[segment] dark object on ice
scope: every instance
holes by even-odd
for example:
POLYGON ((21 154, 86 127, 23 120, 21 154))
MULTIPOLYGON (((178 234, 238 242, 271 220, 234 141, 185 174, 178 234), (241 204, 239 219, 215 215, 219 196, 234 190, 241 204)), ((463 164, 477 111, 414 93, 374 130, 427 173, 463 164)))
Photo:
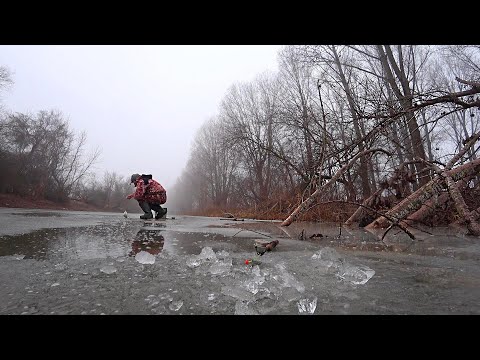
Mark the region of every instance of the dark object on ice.
POLYGON ((258 242, 260 241, 255 242, 255 249, 257 254, 261 256, 266 252, 268 251, 272 251, 276 246, 279 242, 278 240, 274 240, 272 241, 267 243, 263 242, 258 242))
POLYGON ((323 234, 319 233, 317 234, 313 234, 309 237, 310 239, 318 237, 323 237, 323 234))
POLYGON ((306 237, 305 233, 305 231, 303 228, 300 234, 299 233, 298 239, 303 241, 303 239, 304 241, 306 237))
POLYGON ((262 263, 258 260, 254 259, 247 259, 246 261, 245 259, 245 264, 248 265, 252 265, 252 266, 256 265, 260 265, 262 263))

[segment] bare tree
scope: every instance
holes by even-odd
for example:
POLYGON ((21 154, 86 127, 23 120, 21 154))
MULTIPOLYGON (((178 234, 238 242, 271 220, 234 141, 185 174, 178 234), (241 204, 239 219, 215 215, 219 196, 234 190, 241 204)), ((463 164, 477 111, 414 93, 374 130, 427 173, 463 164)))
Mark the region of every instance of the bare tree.
POLYGON ((191 157, 189 161, 188 172, 192 178, 195 178, 197 192, 193 196, 197 197, 198 205, 204 208, 210 206, 217 207, 225 207, 229 203, 236 173, 238 167, 237 154, 225 140, 225 127, 222 121, 216 118, 212 118, 200 128, 196 135, 192 149, 191 157))
POLYGON ((77 185, 96 161, 101 153, 98 149, 89 154, 84 154, 86 142, 86 133, 82 133, 78 136, 69 129, 68 122, 59 111, 41 111, 35 115, 17 113, 8 115, 6 119, 2 121, 0 135, 3 140, 3 151, 7 152, 17 159, 19 168, 18 179, 13 185, 17 192, 39 197, 45 196, 54 200, 66 200, 77 185))
MULTIPOLYGON (((0 93, 9 88, 13 83, 12 75, 10 71, 7 67, 3 66, 0 66, 0 93)), ((0 99, 1 101, 1 96, 0 99)))
POLYGON ((403 226, 405 211, 412 214, 423 200, 427 201, 434 193, 447 191, 458 213, 468 218, 471 232, 476 232, 475 214, 469 210, 459 194, 468 180, 477 176, 478 146, 464 147, 466 139, 479 131, 478 115, 480 86, 478 82, 479 48, 475 46, 440 47, 436 46, 390 45, 330 46, 287 46, 279 54, 279 73, 260 77, 249 83, 232 85, 223 99, 215 128, 223 128, 219 133, 210 128, 197 138, 188 164, 178 183, 180 187, 197 189, 195 196, 191 191, 182 192, 184 198, 190 197, 195 205, 210 203, 260 207, 270 201, 273 194, 290 192, 289 215, 283 223, 287 225, 318 204, 342 201, 352 203, 364 202, 348 222, 355 221, 373 210, 385 215, 385 223, 394 221, 390 226, 403 226), (225 164, 236 168, 228 189, 221 187, 225 164), (449 163, 453 154, 465 148, 464 154, 456 160, 465 165, 448 168, 442 163, 449 163), (215 149, 222 149, 221 157, 215 149))
POLYGON ((272 173, 274 167, 273 146, 276 141, 275 130, 278 91, 275 80, 266 75, 257 78, 252 84, 240 84, 232 86, 222 102, 220 115, 226 125, 226 135, 225 140, 230 143, 240 155, 245 176, 243 184, 244 189, 248 192, 247 196, 251 196, 256 203, 267 200, 271 193, 274 184, 272 173))
MULTIPOLYGON (((346 98, 350 115, 352 122, 355 136, 358 142, 359 150, 362 154, 365 150, 365 145, 362 140, 363 136, 359 120, 359 106, 356 101, 354 91, 350 80, 352 77, 352 69, 344 66, 346 59, 340 60, 340 53, 342 49, 338 50, 336 45, 330 45, 330 46, 308 47, 307 57, 313 58, 314 62, 326 65, 331 77, 338 79, 346 98)), ((371 192, 371 185, 369 177, 368 166, 365 156, 360 158, 359 174, 362 186, 362 192, 364 197, 370 196, 371 192)), ((349 56, 344 51, 341 57, 345 58, 349 56)))

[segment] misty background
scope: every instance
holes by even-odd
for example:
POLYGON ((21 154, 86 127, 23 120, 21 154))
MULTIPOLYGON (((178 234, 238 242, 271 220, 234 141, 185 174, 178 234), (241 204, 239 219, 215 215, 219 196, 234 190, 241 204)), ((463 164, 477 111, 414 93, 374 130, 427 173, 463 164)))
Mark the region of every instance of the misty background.
POLYGON ((92 169, 99 178, 106 171, 112 171, 125 176, 135 173, 150 173, 168 189, 172 187, 186 163, 194 135, 204 121, 216 113, 223 95, 232 84, 239 81, 252 81, 255 76, 264 71, 277 69, 277 52, 280 46, 265 45, 245 46, 203 46, 163 45, 159 46, 67 45, 50 46, 44 45, 29 46, 25 45, 0 46, 0 65, 9 68, 14 85, 1 94, 3 107, 15 112, 35 113, 41 110, 59 110, 68 121, 71 128, 77 132, 85 131, 87 135, 86 149, 100 147, 101 154, 92 169))

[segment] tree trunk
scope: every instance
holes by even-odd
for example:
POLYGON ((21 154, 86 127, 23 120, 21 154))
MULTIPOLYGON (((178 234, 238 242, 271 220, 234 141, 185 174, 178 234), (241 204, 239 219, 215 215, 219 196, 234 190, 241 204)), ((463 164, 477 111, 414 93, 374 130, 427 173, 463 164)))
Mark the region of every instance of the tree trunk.
POLYGON ((358 158, 364 156, 369 153, 379 151, 384 152, 386 151, 382 149, 376 148, 374 149, 366 150, 357 154, 345 165, 339 170, 335 174, 326 184, 318 188, 305 200, 282 222, 281 226, 288 226, 306 209, 312 204, 317 196, 324 193, 330 187, 339 179, 340 179, 347 170, 351 168, 358 158))
MULTIPOLYGON (((411 213, 421 208, 424 203, 434 195, 439 193, 446 187, 445 178, 437 177, 433 180, 432 180, 422 187, 403 200, 397 205, 387 212, 386 215, 399 221, 406 218, 411 213)), ((445 171, 446 175, 451 177, 454 182, 464 178, 478 174, 480 171, 480 159, 468 163, 451 170, 445 171)), ((367 228, 380 227, 387 227, 390 223, 385 217, 381 216, 367 226, 367 228)))
MULTIPOLYGON (((400 104, 405 112, 406 120, 412 145, 414 157, 422 159, 426 159, 423 143, 416 118, 414 112, 410 110, 412 107, 412 96, 406 75, 402 72, 394 58, 390 46, 386 45, 384 46, 385 52, 381 45, 377 45, 377 50, 387 81, 400 104), (397 85, 392 69, 396 76, 402 87, 403 93, 397 85)), ((423 163, 415 164, 417 174, 418 173, 423 173, 427 166, 423 163)), ((420 186, 427 184, 429 178, 425 176, 419 179, 420 186)))
POLYGON ((468 230, 470 235, 474 235, 476 236, 480 235, 480 227, 469 210, 456 184, 453 180, 451 176, 445 175, 445 179, 447 183, 448 189, 452 199, 454 201, 456 209, 460 217, 464 219, 468 230))
MULTIPOLYGON (((366 149, 362 140, 363 137, 360 130, 359 121, 357 113, 355 109, 355 105, 353 99, 352 92, 348 83, 347 82, 340 60, 336 51, 335 46, 331 46, 332 50, 343 87, 346 94, 347 100, 349 107, 350 113, 352 117, 356 138, 359 143, 358 147, 360 152, 362 152, 366 149)), ((365 157, 360 157, 360 165, 359 174, 361 179, 362 187, 362 192, 363 198, 369 197, 371 193, 367 164, 365 157)))
MULTIPOLYGON (((408 224, 412 224, 416 222, 422 222, 422 220, 433 214, 437 208, 447 202, 451 195, 447 192, 441 194, 438 198, 429 200, 424 204, 423 204, 421 208, 412 214, 407 217, 404 221, 408 224)), ((471 178, 465 178, 467 179, 462 179, 458 181, 457 186, 459 186, 461 190, 465 189, 467 185, 471 178)))
POLYGON ((354 222, 358 221, 364 216, 366 212, 365 207, 371 207, 374 202, 375 202, 376 198, 380 195, 383 190, 384 189, 379 189, 368 198, 364 201, 363 200, 362 206, 359 206, 355 212, 350 216, 350 218, 345 221, 345 225, 350 225, 354 222))

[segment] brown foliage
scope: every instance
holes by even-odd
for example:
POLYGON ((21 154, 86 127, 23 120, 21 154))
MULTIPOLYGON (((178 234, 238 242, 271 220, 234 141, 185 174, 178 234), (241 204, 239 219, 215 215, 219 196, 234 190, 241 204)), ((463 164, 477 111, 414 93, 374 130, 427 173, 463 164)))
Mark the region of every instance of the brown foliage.
POLYGON ((12 194, 0 194, 0 207, 13 208, 43 209, 60 210, 87 211, 105 211, 89 204, 82 202, 74 200, 70 200, 65 203, 60 203, 44 199, 40 199, 31 197, 24 197, 12 194))
MULTIPOLYGON (((211 207, 201 210, 188 212, 184 215, 220 217, 224 217, 224 213, 231 213, 237 218, 242 218, 268 220, 281 220, 288 216, 292 210, 296 207, 299 201, 295 195, 289 198, 283 196, 277 198, 271 199, 255 207, 247 208, 219 208, 211 207)), ((330 221, 334 222, 345 221, 356 209, 355 205, 343 203, 328 203, 324 204, 317 204, 300 216, 298 221, 330 221)))

